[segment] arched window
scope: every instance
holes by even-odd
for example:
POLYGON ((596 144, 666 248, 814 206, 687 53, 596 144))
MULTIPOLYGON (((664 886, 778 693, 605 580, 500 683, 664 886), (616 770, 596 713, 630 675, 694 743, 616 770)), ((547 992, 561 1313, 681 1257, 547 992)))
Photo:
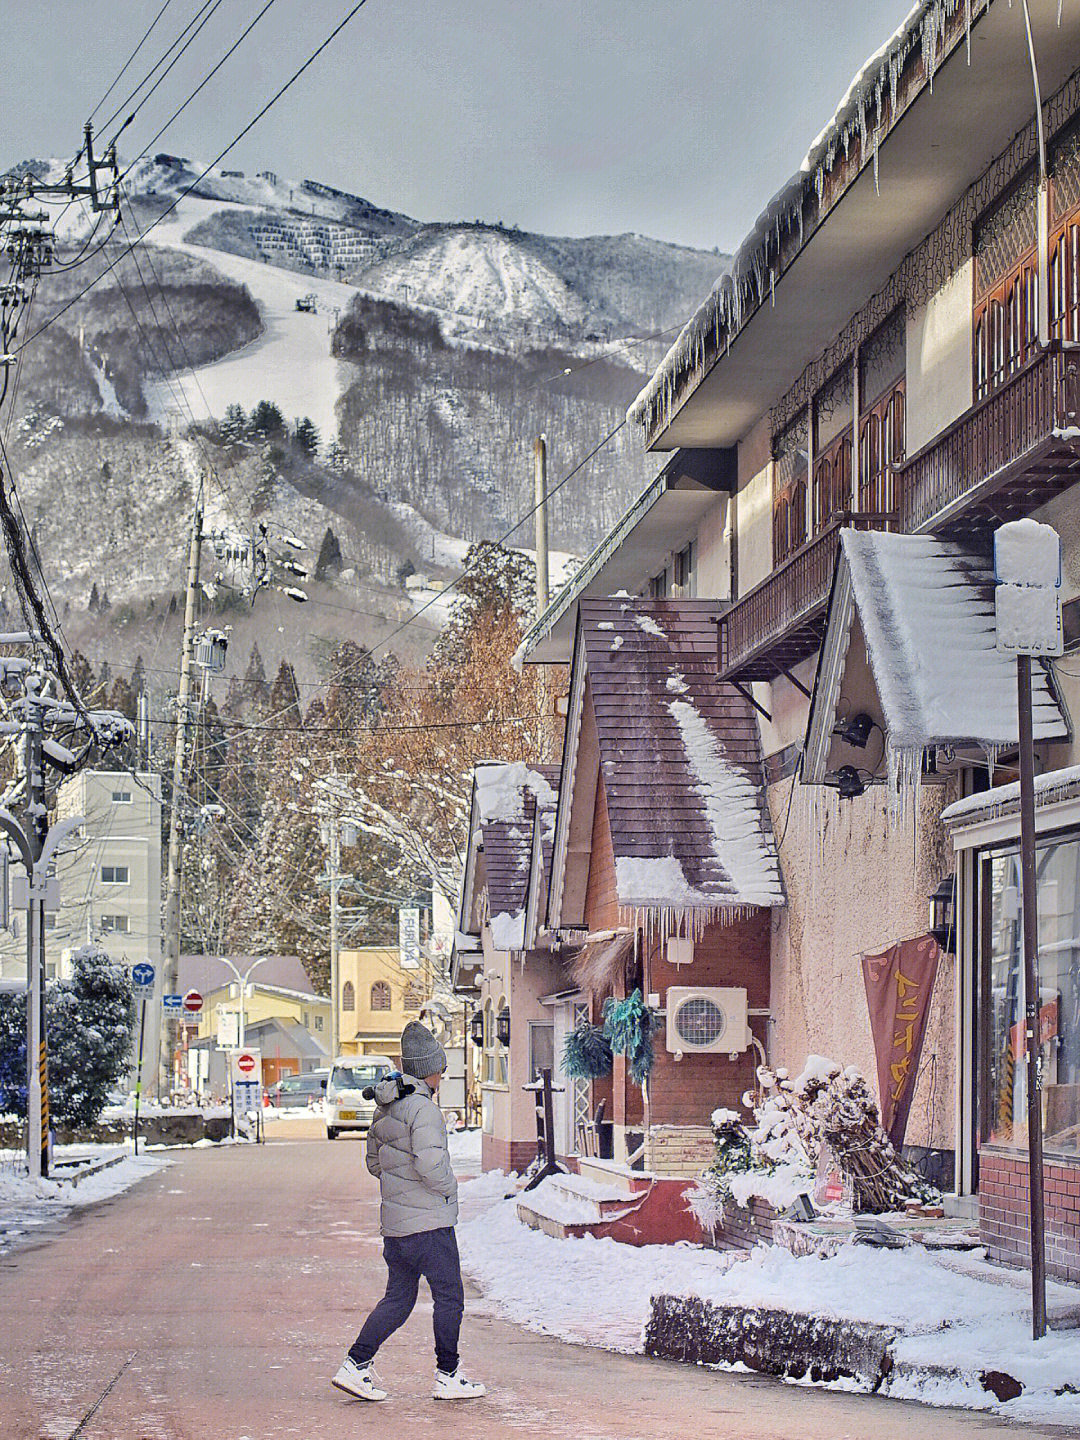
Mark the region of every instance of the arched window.
POLYGON ((356 1007, 355 996, 355 989, 352 982, 346 981, 342 988, 342 1007, 343 1011, 354 1011, 356 1007))
POLYGON ((391 1009, 391 989, 388 983, 384 981, 377 981, 371 986, 370 1001, 370 1007, 372 1011, 387 1011, 391 1009))
POLYGON ((423 1002, 423 995, 421 989, 415 985, 411 985, 406 988, 404 995, 404 1009, 412 1011, 419 1011, 423 1002))

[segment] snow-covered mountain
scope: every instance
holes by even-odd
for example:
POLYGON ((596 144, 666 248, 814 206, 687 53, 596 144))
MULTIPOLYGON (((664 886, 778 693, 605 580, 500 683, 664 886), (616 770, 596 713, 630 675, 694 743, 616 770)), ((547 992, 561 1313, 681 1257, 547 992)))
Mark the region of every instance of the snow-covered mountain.
MULTIPOLYGON (((328 525, 339 535, 347 563, 332 581, 344 614, 350 604, 391 621, 409 606, 403 578, 416 570, 444 576, 470 540, 501 536, 531 504, 531 451, 535 434, 548 434, 553 483, 614 427, 669 338, 712 284, 724 258, 636 236, 548 237, 477 222, 426 223, 313 181, 201 168, 196 162, 161 154, 138 162, 125 180, 126 227, 101 254, 76 269, 47 275, 39 289, 34 324, 57 317, 27 349, 13 420, 20 488, 54 591, 76 611, 94 581, 116 600, 140 605, 154 583, 163 596, 181 584, 183 519, 191 484, 192 448, 179 438, 197 426, 202 464, 214 466, 229 519, 298 529, 314 549, 328 525), (263 400, 277 405, 290 432, 302 416, 313 420, 322 443, 316 456, 299 452, 286 435, 267 444, 220 433, 229 406, 250 412, 263 400), (92 515, 84 505, 86 465, 96 469, 92 515), (128 257, 121 241, 148 229, 147 243, 128 257), (79 297, 97 266, 99 282, 79 297)), ((552 504, 552 542, 564 551, 589 549, 657 469, 625 428, 552 504)), ((65 214, 61 258, 79 252, 89 236, 86 221, 74 207, 65 214)), ((40 175, 56 168, 53 162, 27 162, 40 175)))

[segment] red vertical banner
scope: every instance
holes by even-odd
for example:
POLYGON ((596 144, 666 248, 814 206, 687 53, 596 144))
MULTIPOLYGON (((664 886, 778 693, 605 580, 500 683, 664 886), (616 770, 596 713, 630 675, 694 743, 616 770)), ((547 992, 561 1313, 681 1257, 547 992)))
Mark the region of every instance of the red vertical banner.
POLYGON ((902 1144, 914 1089, 940 953, 939 944, 930 934, 897 943, 879 954, 861 957, 877 1065, 881 1123, 898 1151, 902 1144))

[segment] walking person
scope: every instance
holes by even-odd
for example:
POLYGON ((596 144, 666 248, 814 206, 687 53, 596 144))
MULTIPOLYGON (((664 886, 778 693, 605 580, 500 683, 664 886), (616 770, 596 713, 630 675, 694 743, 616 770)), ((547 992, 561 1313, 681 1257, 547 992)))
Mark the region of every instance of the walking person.
POLYGON ((380 1229, 384 1239, 383 1251, 389 1272, 386 1293, 369 1316, 331 1383, 355 1398, 378 1401, 388 1398, 373 1374, 372 1361, 381 1344, 406 1322, 416 1303, 420 1277, 426 1278, 433 1298, 436 1360, 434 1399, 468 1399, 486 1395, 485 1386, 469 1381, 459 1372, 458 1337, 465 1302, 454 1226, 458 1218, 457 1183, 450 1161, 444 1119, 434 1099, 448 1059, 444 1051, 426 1027, 415 1020, 406 1024, 401 1043, 401 1073, 385 1077, 373 1086, 377 1108, 367 1136, 366 1166, 381 1183, 380 1229))

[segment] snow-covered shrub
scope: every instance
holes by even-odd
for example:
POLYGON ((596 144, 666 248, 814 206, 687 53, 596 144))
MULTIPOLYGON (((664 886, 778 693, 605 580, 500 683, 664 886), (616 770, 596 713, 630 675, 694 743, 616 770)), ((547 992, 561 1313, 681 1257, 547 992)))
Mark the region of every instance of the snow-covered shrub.
MULTIPOLYGON (((124 1074, 132 1042, 133 1012, 131 981, 126 967, 95 946, 87 945, 72 954, 72 977, 47 987, 46 1004, 50 1110, 54 1121, 74 1127, 93 1126, 105 1104, 108 1092, 124 1074)), ((26 1113, 25 1032, 26 1019, 25 992, 0 996, 0 1109, 23 1117, 26 1113)))
POLYGON ((702 1173, 694 1186, 684 1192, 683 1197, 700 1225, 713 1234, 722 1221, 724 1204, 732 1197, 732 1175, 746 1173, 752 1166, 751 1146, 746 1130, 738 1113, 721 1108, 714 1111, 711 1118, 715 1147, 715 1159, 702 1173))

